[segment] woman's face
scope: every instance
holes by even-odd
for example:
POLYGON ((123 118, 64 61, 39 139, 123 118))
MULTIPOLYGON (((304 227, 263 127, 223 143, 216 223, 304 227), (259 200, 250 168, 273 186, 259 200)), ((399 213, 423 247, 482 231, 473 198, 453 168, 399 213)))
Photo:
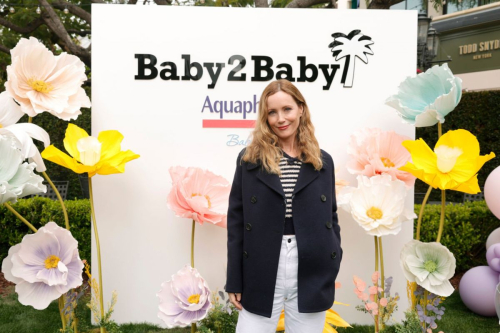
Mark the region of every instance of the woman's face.
POLYGON ((303 107, 298 106, 292 96, 282 91, 280 91, 267 98, 267 120, 269 125, 273 131, 279 138, 281 141, 285 141, 295 137, 303 111, 303 107))

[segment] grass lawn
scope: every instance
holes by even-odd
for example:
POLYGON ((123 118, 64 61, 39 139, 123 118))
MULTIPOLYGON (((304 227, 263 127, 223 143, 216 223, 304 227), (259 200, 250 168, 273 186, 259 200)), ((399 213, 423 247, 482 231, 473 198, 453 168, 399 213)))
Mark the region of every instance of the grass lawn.
MULTIPOLYGON (((33 308, 21 305, 17 300, 17 296, 13 291, 5 296, 0 298, 0 333, 54 333, 58 332, 61 324, 58 312, 57 302, 53 302, 48 309, 41 311, 34 310, 33 308)), ((457 290, 444 303, 446 310, 442 320, 438 322, 438 328, 435 332, 443 331, 446 333, 496 333, 500 332, 500 326, 496 317, 489 317, 487 318, 476 315, 467 309, 463 304, 457 290)), ((145 323, 141 324, 124 324, 119 327, 123 333, 158 333, 162 332, 177 333, 189 333, 191 328, 173 329, 162 329, 155 325, 145 323)), ((96 332, 90 323, 90 310, 84 305, 88 300, 88 296, 82 298, 78 307, 79 329, 81 333, 85 333, 96 332)), ((350 333, 374 333, 373 326, 363 326, 353 325, 354 328, 338 329, 339 333, 349 332, 350 333)), ((401 304, 400 311, 407 305, 401 304)), ((360 311, 360 315, 367 315, 362 313, 360 311)))

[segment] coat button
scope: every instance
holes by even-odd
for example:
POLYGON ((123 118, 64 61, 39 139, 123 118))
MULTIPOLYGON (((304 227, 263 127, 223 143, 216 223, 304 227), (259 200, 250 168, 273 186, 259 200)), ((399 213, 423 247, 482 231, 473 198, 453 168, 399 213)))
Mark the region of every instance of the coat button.
POLYGON ((327 221, 326 224, 326 228, 331 229, 332 227, 332 223, 329 221, 327 221))
POLYGON ((337 255, 335 251, 331 253, 331 258, 334 259, 335 259, 337 255))
POLYGON ((251 199, 251 203, 255 204, 257 201, 257 200, 256 196, 252 196, 251 199))
POLYGON ((246 230, 250 231, 252 229, 252 225, 249 223, 247 223, 246 226, 246 230))
POLYGON ((326 196, 322 194, 321 197, 321 201, 326 202, 326 196))
POLYGON ((248 258, 248 254, 245 250, 243 253, 243 257, 246 258, 248 258))

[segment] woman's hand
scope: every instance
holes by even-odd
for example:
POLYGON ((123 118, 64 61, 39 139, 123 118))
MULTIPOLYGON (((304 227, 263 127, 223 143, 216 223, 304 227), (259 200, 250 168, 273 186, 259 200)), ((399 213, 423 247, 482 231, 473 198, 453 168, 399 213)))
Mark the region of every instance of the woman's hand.
POLYGON ((240 302, 241 300, 241 293, 229 293, 230 302, 239 310, 242 310, 242 306, 240 302))

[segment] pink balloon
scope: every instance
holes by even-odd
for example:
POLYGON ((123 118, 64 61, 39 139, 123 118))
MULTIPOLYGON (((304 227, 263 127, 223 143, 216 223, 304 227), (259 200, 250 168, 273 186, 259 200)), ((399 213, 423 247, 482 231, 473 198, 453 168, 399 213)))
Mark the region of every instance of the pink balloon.
POLYGON ((484 188, 484 196, 488 207, 495 216, 500 219, 500 165, 490 173, 486 180, 484 188))
POLYGON ((479 266, 471 269, 464 274, 459 285, 459 293, 464 304, 472 311, 483 316, 496 316, 495 302, 496 286, 499 282, 499 273, 495 271, 488 266, 479 266))

